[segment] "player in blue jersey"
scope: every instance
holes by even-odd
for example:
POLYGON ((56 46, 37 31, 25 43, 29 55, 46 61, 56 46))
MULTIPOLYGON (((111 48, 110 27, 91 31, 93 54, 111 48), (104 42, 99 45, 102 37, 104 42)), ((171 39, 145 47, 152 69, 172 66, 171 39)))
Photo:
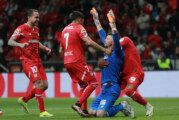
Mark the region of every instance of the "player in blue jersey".
POLYGON ((102 71, 102 75, 101 82, 102 88, 101 92, 95 99, 92 103, 89 112, 89 114, 91 114, 98 117, 111 117, 117 114, 119 111, 124 110, 132 117, 134 117, 134 111, 129 102, 128 101, 124 101, 117 105, 114 105, 115 102, 118 98, 120 94, 119 78, 119 74, 121 71, 123 63, 124 53, 119 42, 119 36, 118 32, 116 28, 115 21, 115 17, 111 9, 107 15, 110 23, 110 26, 112 30, 112 34, 108 34, 106 37, 105 31, 102 28, 98 19, 98 15, 95 9, 94 8, 91 11, 92 16, 93 14, 93 18, 95 21, 96 27, 97 25, 98 32, 102 41, 106 48, 110 48, 113 49, 112 55, 111 56, 105 55, 105 61, 109 62, 108 67, 103 68, 102 71))

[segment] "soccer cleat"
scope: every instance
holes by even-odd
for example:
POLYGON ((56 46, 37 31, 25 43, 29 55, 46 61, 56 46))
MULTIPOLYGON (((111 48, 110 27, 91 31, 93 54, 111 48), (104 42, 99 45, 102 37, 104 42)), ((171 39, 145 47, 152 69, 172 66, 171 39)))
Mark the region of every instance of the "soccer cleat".
POLYGON ((80 116, 85 117, 91 117, 91 115, 84 113, 80 106, 79 106, 75 104, 73 104, 72 107, 72 109, 76 111, 80 116))
POLYGON ((29 114, 29 111, 27 107, 27 103, 23 101, 23 97, 20 97, 17 101, 21 106, 23 110, 26 114, 29 114))
POLYGON ((53 114, 51 114, 46 111, 40 113, 40 117, 53 117, 53 114))
POLYGON ((0 108, 0 116, 4 115, 3 114, 3 113, 0 108))
POLYGON ((121 104, 122 104, 124 109, 121 111, 123 112, 125 116, 129 116, 133 118, 135 117, 134 112, 134 110, 131 105, 129 101, 122 101, 121 104))
POLYGON ((147 103, 146 108, 146 116, 149 117, 153 115, 154 109, 154 108, 151 104, 147 103))

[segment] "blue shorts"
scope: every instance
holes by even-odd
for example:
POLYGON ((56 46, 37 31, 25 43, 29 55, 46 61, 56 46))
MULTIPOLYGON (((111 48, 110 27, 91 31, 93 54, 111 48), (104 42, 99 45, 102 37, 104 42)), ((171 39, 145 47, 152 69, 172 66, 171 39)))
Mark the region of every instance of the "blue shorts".
POLYGON ((119 84, 114 83, 111 85, 103 85, 102 88, 101 92, 93 101, 91 105, 90 109, 95 110, 104 110, 108 111, 109 108, 114 105, 115 101, 117 100, 120 95, 120 88, 119 84))

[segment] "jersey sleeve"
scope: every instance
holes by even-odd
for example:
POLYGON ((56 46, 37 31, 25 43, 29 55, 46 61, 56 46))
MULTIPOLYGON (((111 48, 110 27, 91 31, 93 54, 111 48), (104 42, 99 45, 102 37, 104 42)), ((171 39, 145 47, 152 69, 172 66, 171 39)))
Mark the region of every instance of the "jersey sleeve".
POLYGON ((98 31, 98 33, 100 37, 100 39, 101 39, 103 44, 105 44, 106 34, 104 30, 105 29, 100 29, 102 30, 98 31))
POLYGON ((19 39, 23 34, 24 36, 23 29, 20 27, 16 28, 16 29, 12 35, 12 37, 16 37, 14 38, 19 39))
POLYGON ((114 50, 116 54, 116 55, 121 57, 122 56, 123 58, 124 54, 124 53, 119 41, 119 34, 118 33, 111 35, 113 36, 114 46, 114 50))
POLYGON ((81 39, 82 39, 88 36, 87 32, 83 26, 80 26, 79 29, 79 35, 81 39))

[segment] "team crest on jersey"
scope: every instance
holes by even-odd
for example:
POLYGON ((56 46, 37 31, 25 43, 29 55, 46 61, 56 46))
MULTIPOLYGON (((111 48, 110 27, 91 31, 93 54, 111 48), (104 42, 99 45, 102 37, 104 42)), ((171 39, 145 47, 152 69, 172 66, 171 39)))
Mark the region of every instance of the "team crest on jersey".
POLYGON ((84 36, 85 37, 87 37, 87 33, 85 29, 83 28, 82 27, 81 32, 84 36))
POLYGON ((23 33, 20 33, 20 29, 18 27, 14 32, 12 36, 23 35, 23 33))

